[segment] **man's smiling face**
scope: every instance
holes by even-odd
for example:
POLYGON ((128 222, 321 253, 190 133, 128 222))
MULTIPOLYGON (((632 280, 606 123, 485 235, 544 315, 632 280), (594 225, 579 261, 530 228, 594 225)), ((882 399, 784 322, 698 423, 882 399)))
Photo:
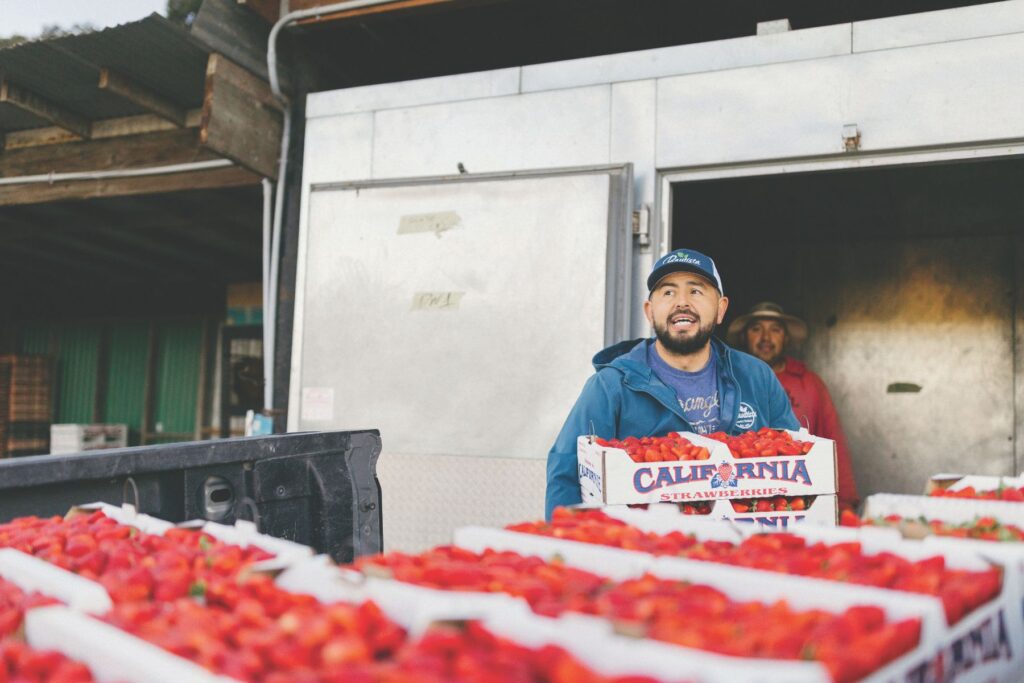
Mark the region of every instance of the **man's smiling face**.
POLYGON ((774 367, 782 359, 788 338, 786 326, 782 321, 763 318, 754 320, 746 329, 746 336, 749 352, 769 365, 774 367))
POLYGON ((644 305, 645 315, 655 331, 657 338, 666 349, 675 354, 690 355, 702 349, 708 342, 716 327, 723 319, 728 301, 709 280, 697 274, 677 271, 666 276, 655 287, 644 305))

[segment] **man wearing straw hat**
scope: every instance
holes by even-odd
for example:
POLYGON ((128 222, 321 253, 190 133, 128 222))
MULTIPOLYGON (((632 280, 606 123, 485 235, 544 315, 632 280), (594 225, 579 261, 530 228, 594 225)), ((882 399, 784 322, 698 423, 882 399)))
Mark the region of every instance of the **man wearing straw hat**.
POLYGON ((859 501, 847 444, 837 413, 825 383, 802 362, 786 355, 786 350, 798 347, 807 339, 808 327, 800 318, 785 313, 782 307, 772 302, 762 302, 752 307, 749 311, 732 322, 728 329, 727 338, 730 344, 759 358, 772 368, 789 397, 795 416, 812 434, 834 440, 836 444, 840 508, 854 508, 859 501))

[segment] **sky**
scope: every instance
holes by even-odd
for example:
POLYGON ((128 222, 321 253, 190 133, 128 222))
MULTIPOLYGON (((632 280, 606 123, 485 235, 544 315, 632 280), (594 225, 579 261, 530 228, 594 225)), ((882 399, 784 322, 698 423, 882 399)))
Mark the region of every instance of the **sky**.
POLYGON ((55 24, 65 28, 77 24, 89 23, 98 29, 143 18, 154 12, 165 14, 166 0, 0 0, 0 38, 17 34, 31 38, 37 36, 46 25, 55 24))

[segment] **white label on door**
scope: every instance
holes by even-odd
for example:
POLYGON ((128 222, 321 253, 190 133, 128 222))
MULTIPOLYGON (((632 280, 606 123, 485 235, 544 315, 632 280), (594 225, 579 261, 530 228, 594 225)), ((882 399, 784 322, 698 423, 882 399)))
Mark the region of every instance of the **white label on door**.
POLYGON ((301 419, 313 421, 328 421, 334 418, 334 389, 329 387, 304 387, 302 395, 301 419))
POLYGON ((457 226, 462 221, 457 213, 453 211, 431 213, 404 215, 399 220, 398 234, 412 234, 428 232, 432 232, 439 236, 443 233, 457 226))

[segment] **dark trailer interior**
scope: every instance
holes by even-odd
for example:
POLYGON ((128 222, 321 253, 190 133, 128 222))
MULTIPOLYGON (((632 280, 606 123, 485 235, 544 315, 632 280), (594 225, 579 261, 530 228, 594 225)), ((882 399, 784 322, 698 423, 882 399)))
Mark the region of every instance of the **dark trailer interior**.
POLYGON ((921 493, 921 473, 962 472, 1007 476, 1019 474, 1024 463, 1022 423, 1024 412, 1022 277, 1024 270, 1024 158, 1010 157, 960 162, 744 177, 672 183, 672 245, 700 249, 716 257, 731 303, 725 325, 759 301, 772 300, 807 321, 811 335, 798 354, 828 385, 848 438, 861 497, 880 491, 921 493))

